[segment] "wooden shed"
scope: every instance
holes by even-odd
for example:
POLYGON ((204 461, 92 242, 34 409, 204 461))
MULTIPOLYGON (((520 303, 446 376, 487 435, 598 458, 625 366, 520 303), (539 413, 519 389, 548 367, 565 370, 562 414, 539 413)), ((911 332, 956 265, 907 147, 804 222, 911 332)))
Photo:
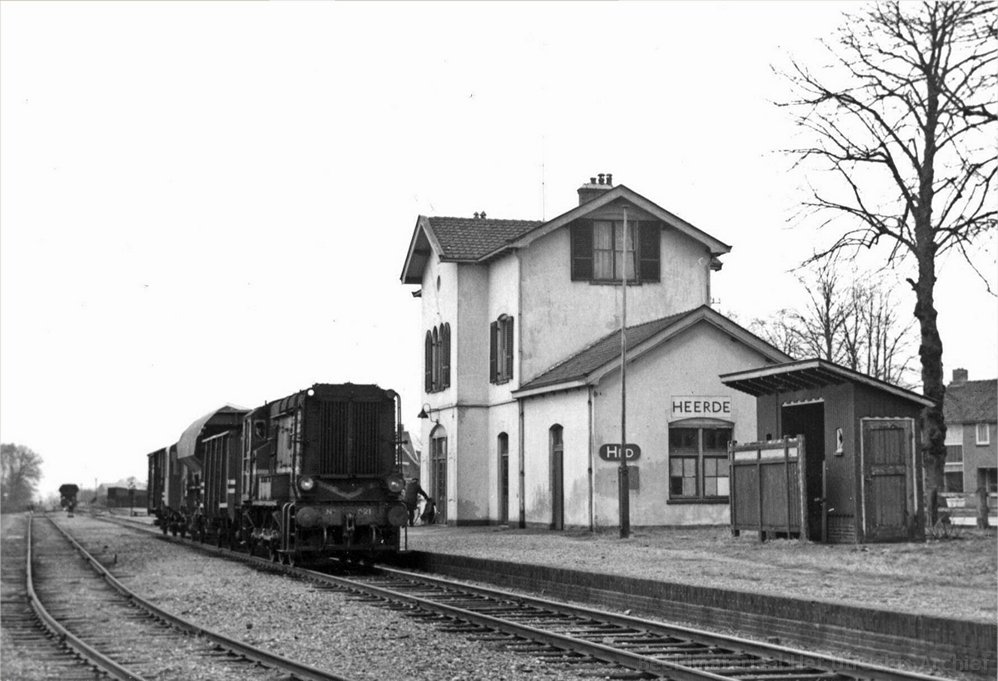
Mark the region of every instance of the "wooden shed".
POLYGON ((796 513, 796 531, 802 538, 834 543, 924 540, 924 509, 921 501, 922 479, 922 457, 919 444, 919 413, 932 402, 916 393, 820 359, 809 359, 722 375, 721 383, 757 397, 757 431, 766 441, 733 447, 744 452, 756 450, 756 481, 748 486, 750 454, 732 455, 731 504, 732 530, 757 529, 761 533, 780 531, 780 524, 765 525, 766 508, 787 507, 785 522, 790 526, 796 513), (784 466, 779 475, 762 475, 762 462, 778 462, 779 457, 765 452, 780 452, 784 466), (798 448, 797 436, 803 436, 803 447, 798 448))

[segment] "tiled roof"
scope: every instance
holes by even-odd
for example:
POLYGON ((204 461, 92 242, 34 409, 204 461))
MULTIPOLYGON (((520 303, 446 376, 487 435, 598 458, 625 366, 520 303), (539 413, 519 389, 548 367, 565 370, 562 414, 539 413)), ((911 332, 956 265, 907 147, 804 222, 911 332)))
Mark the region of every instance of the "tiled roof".
POLYGON ((442 258, 460 260, 477 260, 490 254, 539 225, 544 224, 540 221, 444 217, 428 217, 427 221, 443 251, 442 258))
POLYGON ((944 402, 944 418, 947 423, 998 422, 998 378, 988 380, 970 381, 960 384, 951 384, 946 387, 944 402))
MULTIPOLYGON (((548 370, 521 387, 519 391, 524 391, 564 382, 583 379, 590 373, 614 359, 620 357, 620 332, 615 331, 602 338, 580 352, 548 370)), ((692 310, 627 328, 625 334, 628 349, 634 347, 669 327, 696 310, 692 310)))

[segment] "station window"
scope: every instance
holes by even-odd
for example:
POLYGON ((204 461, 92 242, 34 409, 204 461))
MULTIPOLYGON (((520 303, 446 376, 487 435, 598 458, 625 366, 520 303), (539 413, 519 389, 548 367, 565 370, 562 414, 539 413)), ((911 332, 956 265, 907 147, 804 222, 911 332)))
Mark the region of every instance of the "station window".
POLYGON ((729 494, 729 464, 727 454, 727 445, 733 433, 731 427, 671 427, 669 431, 669 490, 670 500, 681 501, 726 501, 729 494))
POLYGON ((428 393, 442 391, 450 386, 450 323, 445 323, 426 332, 424 343, 424 391, 428 393))
POLYGON ((512 316, 503 314, 490 325, 490 382, 496 384, 508 383, 513 376, 514 355, 513 351, 514 341, 514 321, 512 316))
POLYGON ((660 252, 661 224, 656 221, 629 220, 625 231, 623 221, 588 220, 582 219, 572 223, 570 252, 571 262, 571 280, 576 281, 605 282, 619 282, 626 270, 626 278, 632 283, 660 281, 660 252), (625 234, 627 257, 625 261, 625 234))

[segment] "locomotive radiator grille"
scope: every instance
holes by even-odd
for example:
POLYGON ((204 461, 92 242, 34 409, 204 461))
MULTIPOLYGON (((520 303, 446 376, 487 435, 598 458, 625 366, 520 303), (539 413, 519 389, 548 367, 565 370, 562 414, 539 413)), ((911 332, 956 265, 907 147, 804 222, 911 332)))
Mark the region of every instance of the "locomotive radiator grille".
POLYGON ((321 403, 319 408, 320 422, 320 474, 335 475, 376 475, 379 471, 379 449, 381 445, 378 435, 380 410, 378 403, 354 401, 350 402, 330 401, 321 403))
POLYGON ((354 447, 352 452, 354 461, 354 473, 364 475, 377 474, 380 469, 379 462, 380 444, 378 436, 378 431, 380 404, 367 402, 352 402, 354 426, 354 447))
POLYGON ((320 432, 319 450, 320 454, 320 473, 330 475, 345 475, 350 473, 348 457, 348 417, 349 405, 345 402, 331 402, 321 402, 319 406, 320 432))

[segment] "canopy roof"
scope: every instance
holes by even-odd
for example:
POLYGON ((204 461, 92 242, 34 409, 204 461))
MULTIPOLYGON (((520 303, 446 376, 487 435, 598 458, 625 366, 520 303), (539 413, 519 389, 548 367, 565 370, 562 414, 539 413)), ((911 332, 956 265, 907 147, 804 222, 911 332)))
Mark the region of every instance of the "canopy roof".
POLYGON ((932 406, 932 401, 911 391, 852 370, 822 359, 809 359, 785 363, 773 366, 721 375, 720 379, 723 384, 754 396, 818 388, 852 382, 861 384, 880 390, 922 406, 932 406))

